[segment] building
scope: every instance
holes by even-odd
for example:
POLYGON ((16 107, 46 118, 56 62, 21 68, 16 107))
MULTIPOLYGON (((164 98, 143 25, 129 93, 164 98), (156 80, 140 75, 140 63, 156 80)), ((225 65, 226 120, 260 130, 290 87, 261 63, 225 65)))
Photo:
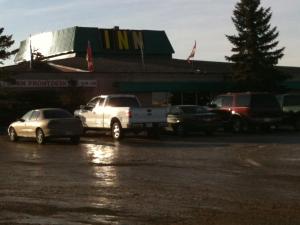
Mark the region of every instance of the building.
MULTIPOLYGON (((232 72, 230 63, 198 61, 188 64, 186 60, 172 59, 174 50, 165 32, 161 31, 141 30, 124 30, 117 27, 110 29, 105 29, 81 27, 73 27, 53 32, 49 32, 35 35, 21 42, 18 54, 15 59, 16 65, 2 68, 7 73, 11 73, 14 82, 1 82, 1 86, 18 91, 47 90, 53 90, 61 94, 67 89, 73 88, 80 91, 80 95, 87 99, 95 95, 113 93, 133 93, 138 95, 144 104, 164 105, 169 104, 204 104, 215 94, 228 91, 231 87, 229 80, 232 72), (89 42, 93 53, 93 62, 94 68, 93 72, 88 72, 86 57, 89 42)), ((279 68, 289 73, 294 77, 285 85, 294 90, 300 90, 300 68, 286 67, 279 68)))

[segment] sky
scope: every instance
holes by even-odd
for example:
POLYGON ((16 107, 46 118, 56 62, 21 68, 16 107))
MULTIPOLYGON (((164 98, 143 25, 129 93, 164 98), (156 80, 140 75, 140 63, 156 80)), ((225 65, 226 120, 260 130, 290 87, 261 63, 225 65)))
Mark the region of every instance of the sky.
MULTIPOLYGON (((231 55, 232 46, 226 38, 226 34, 230 35, 235 34, 235 29, 231 19, 234 7, 238 0, 0 0, 0 26, 5 28, 4 34, 12 34, 15 41, 15 48, 18 48, 20 42, 32 35, 39 33, 58 30, 69 27, 78 26, 105 28, 112 28, 117 25, 122 29, 133 29, 164 30, 168 37, 175 51, 173 58, 186 59, 191 52, 195 39, 197 43, 197 50, 194 60, 214 61, 225 62, 225 55, 231 55)), ((283 59, 279 61, 279 65, 286 66, 300 66, 300 0, 261 0, 262 7, 271 7, 273 14, 271 25, 276 27, 280 34, 278 39, 279 43, 278 47, 285 47, 285 55, 283 59)), ((11 64, 12 60, 6 62, 6 64, 11 64)))

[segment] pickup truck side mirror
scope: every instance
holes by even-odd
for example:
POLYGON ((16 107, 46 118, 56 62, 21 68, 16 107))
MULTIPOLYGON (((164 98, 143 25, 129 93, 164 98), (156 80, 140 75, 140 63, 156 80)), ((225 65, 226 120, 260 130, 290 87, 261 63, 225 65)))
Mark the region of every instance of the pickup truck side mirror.
POLYGON ((20 122, 25 122, 25 120, 21 118, 20 118, 16 120, 20 122))

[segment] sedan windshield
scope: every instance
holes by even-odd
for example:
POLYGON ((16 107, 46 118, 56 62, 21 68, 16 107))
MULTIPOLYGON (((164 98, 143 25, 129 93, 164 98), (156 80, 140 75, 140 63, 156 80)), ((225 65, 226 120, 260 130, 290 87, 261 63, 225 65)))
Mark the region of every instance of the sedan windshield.
POLYGON ((46 110, 43 112, 45 120, 46 119, 50 119, 65 118, 71 118, 74 116, 68 112, 63 110, 58 110, 52 109, 50 110, 46 110))

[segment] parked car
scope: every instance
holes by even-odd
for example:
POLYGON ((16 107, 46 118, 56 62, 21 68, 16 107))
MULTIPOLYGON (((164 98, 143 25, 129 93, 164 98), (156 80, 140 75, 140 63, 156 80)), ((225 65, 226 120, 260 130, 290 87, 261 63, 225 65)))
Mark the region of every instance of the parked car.
POLYGON ((232 131, 237 132, 247 131, 250 129, 254 129, 257 127, 265 129, 269 129, 273 126, 278 126, 282 119, 283 113, 277 100, 275 95, 269 93, 249 92, 245 92, 241 93, 231 93, 223 94, 218 96, 212 101, 211 105, 215 105, 216 107, 230 111, 232 115, 231 121, 231 125, 232 131))
POLYGON ((166 127, 166 108, 152 107, 142 107, 138 99, 135 95, 115 94, 110 95, 103 95, 94 97, 85 105, 80 106, 80 109, 75 111, 73 114, 81 120, 85 130, 110 130, 113 138, 117 140, 121 138, 126 131, 132 131, 136 133, 143 131, 147 131, 149 136, 155 136, 159 134, 161 128, 166 127))
POLYGON ((167 121, 168 125, 167 130, 172 131, 178 135, 181 136, 185 135, 189 132, 196 131, 202 131, 208 134, 213 134, 216 130, 221 124, 220 117, 215 113, 207 111, 209 110, 205 106, 191 105, 175 105, 170 107, 167 117, 167 121))
POLYGON ((284 125, 288 125, 293 127, 297 130, 300 130, 300 94, 294 93, 288 93, 286 94, 278 95, 277 97, 279 101, 279 103, 282 109, 284 114, 283 123, 284 125))
POLYGON ((218 115, 221 121, 221 128, 225 131, 227 132, 232 130, 232 114, 229 110, 218 107, 215 105, 208 104, 208 106, 206 108, 208 111, 214 113, 218 115))
POLYGON ((70 138, 71 142, 76 143, 80 142, 80 135, 82 134, 83 128, 80 120, 74 118, 72 114, 65 110, 58 108, 45 108, 39 109, 32 110, 28 112, 18 120, 9 125, 8 129, 8 133, 10 140, 14 142, 18 140, 20 137, 35 138, 38 144, 44 144, 48 138, 70 138))

